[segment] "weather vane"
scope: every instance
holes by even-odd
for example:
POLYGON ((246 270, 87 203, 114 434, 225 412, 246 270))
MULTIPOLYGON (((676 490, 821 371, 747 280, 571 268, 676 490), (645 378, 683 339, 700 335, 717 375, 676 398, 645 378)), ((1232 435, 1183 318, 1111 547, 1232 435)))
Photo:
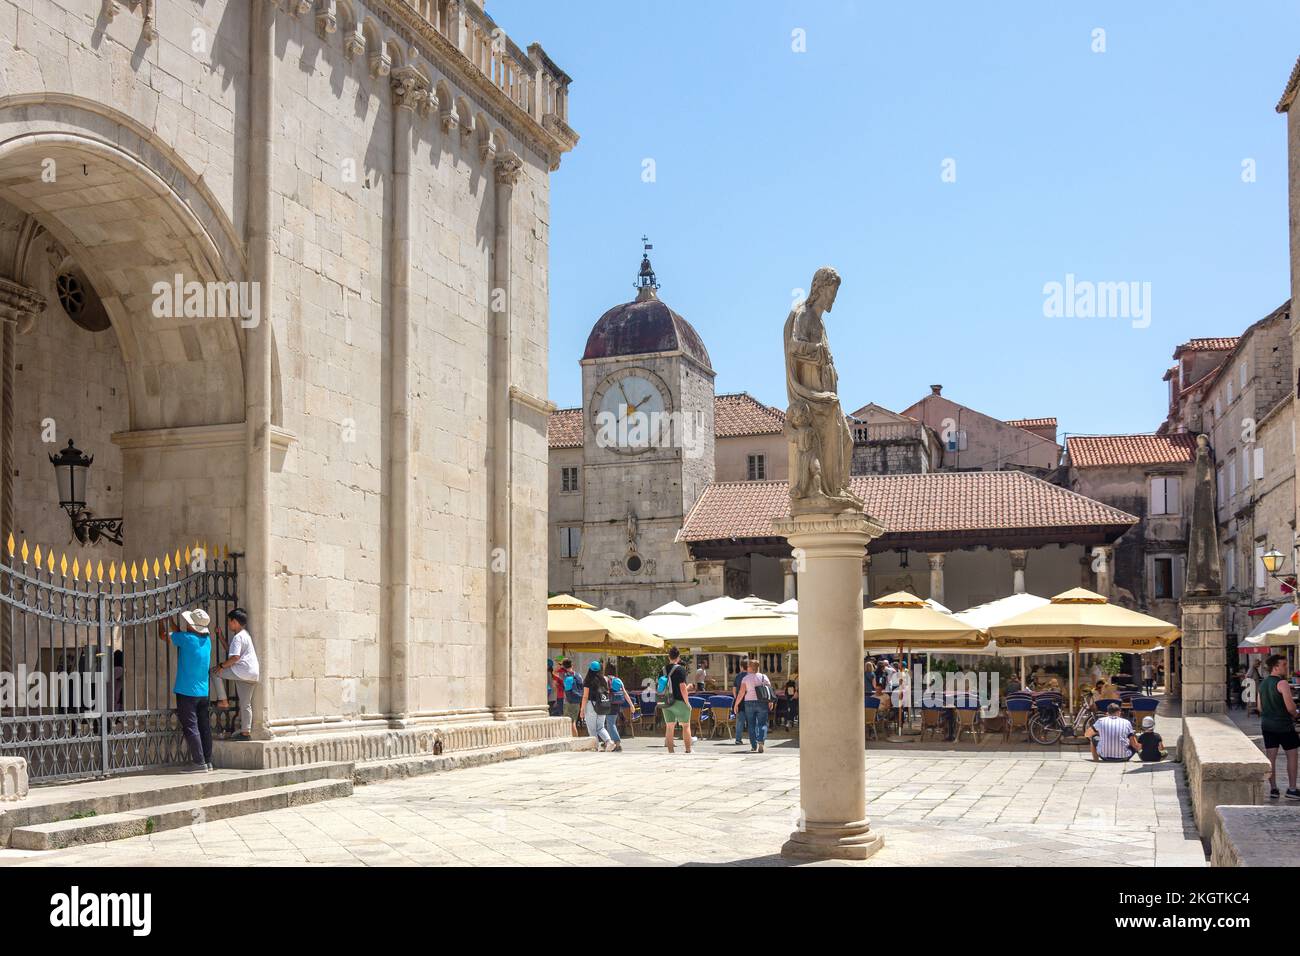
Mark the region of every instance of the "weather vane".
POLYGON ((634 284, 634 288, 641 289, 647 288, 652 289, 658 289, 659 285, 649 259, 648 253, 653 247, 644 233, 642 237, 643 249, 643 255, 637 280, 634 284))

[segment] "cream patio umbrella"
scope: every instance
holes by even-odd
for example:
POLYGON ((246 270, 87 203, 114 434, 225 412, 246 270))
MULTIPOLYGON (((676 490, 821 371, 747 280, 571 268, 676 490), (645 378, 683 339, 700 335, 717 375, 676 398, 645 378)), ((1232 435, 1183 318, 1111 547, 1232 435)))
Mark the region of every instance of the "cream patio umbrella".
POLYGON ((728 615, 722 619, 702 624, 677 636, 677 643, 690 649, 692 653, 736 653, 752 651, 781 651, 797 648, 798 634, 798 615, 779 614, 768 608, 747 608, 728 615))
POLYGON ((955 615, 939 612, 915 595, 900 591, 876 599, 863 611, 864 633, 864 646, 869 649, 897 649, 901 655, 905 648, 920 650, 943 649, 958 652, 985 647, 987 641, 978 628, 960 620, 955 615))
POLYGON ((1242 642, 1255 646, 1295 645, 1300 642, 1300 627, 1296 625, 1297 605, 1289 602, 1280 605, 1269 612, 1242 642))
POLYGON ((547 601, 548 646, 561 648, 565 653, 580 652, 614 656, 630 656, 663 653, 664 641, 651 633, 628 615, 607 609, 599 609, 570 595, 559 595, 547 601))
POLYGON ((1029 610, 988 628, 988 634, 1003 648, 1061 649, 1070 651, 1070 707, 1075 705, 1076 663, 1079 650, 1099 651, 1144 652, 1159 650, 1180 636, 1178 628, 1170 623, 1142 613, 1110 604, 1103 595, 1081 588, 1076 588, 1054 596, 1049 604, 1029 610))

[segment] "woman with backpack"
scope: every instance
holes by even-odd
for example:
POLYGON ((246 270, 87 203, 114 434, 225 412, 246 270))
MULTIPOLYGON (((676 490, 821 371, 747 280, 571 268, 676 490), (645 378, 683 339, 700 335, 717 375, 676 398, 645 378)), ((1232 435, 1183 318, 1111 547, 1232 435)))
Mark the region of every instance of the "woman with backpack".
POLYGON ((597 660, 593 660, 584 679, 580 711, 583 715, 590 735, 598 739, 598 749, 603 750, 622 751, 621 742, 616 744, 612 739, 606 726, 606 718, 612 710, 612 693, 609 682, 601 671, 601 663, 597 660))
POLYGON ((759 672, 759 661, 751 658, 748 663, 748 673, 741 681, 737 706, 745 708, 750 740, 751 752, 763 753, 767 736, 769 708, 774 697, 773 688, 767 676, 759 672))

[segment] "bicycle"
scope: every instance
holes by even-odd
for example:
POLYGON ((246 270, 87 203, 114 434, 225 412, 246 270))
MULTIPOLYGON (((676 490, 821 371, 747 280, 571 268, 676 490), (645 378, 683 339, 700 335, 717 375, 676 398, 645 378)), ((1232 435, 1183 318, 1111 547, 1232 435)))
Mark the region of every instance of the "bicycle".
POLYGON ((1097 716, 1092 705, 1091 695, 1086 695, 1078 710, 1071 719, 1067 720, 1061 708, 1053 702, 1036 702, 1034 712, 1029 720, 1028 732, 1031 739, 1042 745, 1050 745, 1058 743, 1062 737, 1082 737, 1090 726, 1095 722, 1097 716))

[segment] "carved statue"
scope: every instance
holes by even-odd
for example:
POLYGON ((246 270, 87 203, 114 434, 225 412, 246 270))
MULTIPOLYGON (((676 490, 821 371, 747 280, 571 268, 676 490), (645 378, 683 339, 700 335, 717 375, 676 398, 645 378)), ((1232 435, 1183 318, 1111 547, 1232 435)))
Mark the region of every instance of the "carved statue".
POLYGON ((852 437, 838 398, 838 381, 822 316, 831 311, 841 280, 836 270, 824 266, 815 273, 808 296, 791 311, 784 326, 784 347, 789 405, 785 431, 789 442, 791 514, 862 512, 863 501, 850 491, 849 482, 852 453, 852 437))

